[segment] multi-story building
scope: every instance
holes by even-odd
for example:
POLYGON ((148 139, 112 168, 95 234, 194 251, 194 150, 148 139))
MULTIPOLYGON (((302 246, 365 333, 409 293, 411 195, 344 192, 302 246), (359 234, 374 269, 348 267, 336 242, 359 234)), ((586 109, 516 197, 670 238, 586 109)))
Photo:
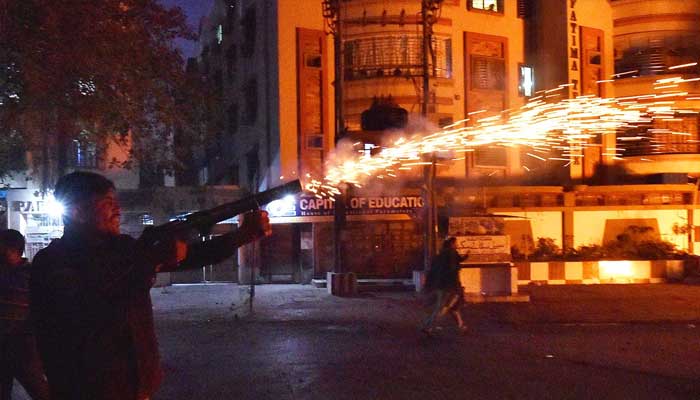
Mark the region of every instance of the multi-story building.
MULTIPOLYGON (((691 1, 648 1, 616 0, 612 2, 613 8, 615 61, 616 67, 615 88, 617 97, 637 96, 647 94, 661 95, 675 92, 686 93, 686 100, 679 105, 693 110, 700 108, 700 12, 700 3, 691 1)), ((679 114, 672 120, 654 122, 655 132, 644 140, 624 142, 624 166, 635 174, 675 173, 683 176, 689 173, 696 177, 700 172, 700 143, 698 135, 698 114, 679 114)), ((639 132, 630 132, 631 137, 639 132)))
MULTIPOLYGON (((584 95, 607 97, 635 95, 654 89, 653 82, 669 69, 641 68, 637 79, 624 74, 633 58, 645 66, 639 55, 659 53, 651 44, 663 30, 664 45, 677 59, 667 61, 664 67, 691 61, 697 35, 697 5, 684 2, 581 0, 447 0, 436 2, 431 19, 431 49, 426 63, 423 57, 423 19, 419 0, 278 1, 270 0, 218 1, 201 32, 199 70, 221 90, 222 98, 217 126, 221 133, 220 155, 233 182, 255 191, 310 173, 320 176, 324 162, 343 153, 334 150, 335 140, 348 138, 369 145, 358 150, 371 153, 373 145, 384 145, 398 133, 369 131, 362 117, 377 102, 408 115, 407 131, 432 130, 478 113, 482 116, 520 107, 539 91, 560 88, 549 96, 551 101, 584 95), (334 137, 334 59, 342 62, 342 137, 334 137), (342 54, 333 55, 333 39, 322 13, 336 3, 342 54), (672 12, 661 10, 662 4, 678 4, 672 12), (425 64, 428 68, 428 91, 424 90, 425 64)), ((697 119, 680 120, 683 144, 666 134, 666 143, 674 143, 675 155, 648 154, 629 148, 620 158, 611 149, 621 148, 615 132, 592 139, 571 164, 540 161, 524 155, 525 149, 485 146, 438 167, 435 193, 441 218, 458 210, 483 209, 525 218, 507 219, 505 228, 514 246, 528 247, 536 237, 551 237, 564 248, 602 241, 633 224, 654 226, 658 235, 692 252, 696 235, 676 235, 678 225, 693 226, 693 213, 697 205, 697 187, 676 176, 657 174, 681 171, 695 179, 697 119), (624 167, 629 174, 616 175, 624 167)), ((345 268, 367 276, 404 277, 421 267, 423 192, 407 183, 396 181, 377 188, 352 189, 343 243, 345 268)), ((275 237, 262 243, 258 258, 261 278, 303 281, 332 268, 332 200, 302 198, 295 204, 274 206, 275 237)), ((663 132, 655 131, 651 148, 657 149, 663 132)), ((691 93, 696 81, 683 82, 691 93)), ((221 169, 210 160, 209 171, 221 169)), ((421 180, 420 173, 406 177, 421 180)))

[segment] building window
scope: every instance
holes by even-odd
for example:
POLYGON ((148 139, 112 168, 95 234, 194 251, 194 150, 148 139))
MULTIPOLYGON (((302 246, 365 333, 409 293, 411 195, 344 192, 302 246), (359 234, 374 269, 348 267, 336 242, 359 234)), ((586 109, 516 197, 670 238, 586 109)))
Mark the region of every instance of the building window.
POLYGON ((256 10, 254 6, 247 9, 243 18, 241 22, 243 30, 241 49, 243 57, 251 57, 254 53, 256 42, 256 10))
POLYGON ((454 121, 452 116, 447 116, 449 117, 441 117, 438 121, 438 126, 440 127, 444 127, 453 124, 454 121))
POLYGON ((257 120, 258 106, 257 82, 254 77, 246 83, 243 89, 243 93, 245 98, 245 121, 246 125, 254 125, 257 120))
POLYGON ((503 59, 500 59, 471 55, 471 88, 474 89, 497 90, 504 90, 505 86, 505 64, 503 59))
MULTIPOLYGON (((404 34, 348 40, 344 42, 344 49, 345 79, 350 80, 392 76, 423 76, 422 40, 421 36, 404 34)), ((430 68, 432 77, 452 79, 452 42, 450 38, 433 38, 433 47, 435 56, 434 63, 430 68)))
POLYGON ((503 0, 468 0, 467 4, 469 10, 477 10, 486 11, 490 12, 503 14, 503 0))
POLYGON ((147 213, 143 213, 138 215, 141 225, 154 225, 154 219, 152 215, 147 213))
POLYGON ((86 140, 73 140, 71 148, 71 162, 73 167, 80 168, 98 168, 98 153, 96 144, 86 140))
POLYGON ((534 82, 534 68, 528 65, 520 64, 519 67, 519 81, 518 87, 519 95, 522 96, 529 97, 533 96, 535 87, 534 82))
POLYGON ((216 35, 217 44, 221 44, 223 41, 223 25, 220 24, 217 26, 216 35))
POLYGON ((697 116, 683 117, 678 116, 669 120, 656 120, 649 124, 640 125, 617 134, 617 147, 623 149, 622 155, 626 157, 661 154, 695 154, 700 153, 700 120, 697 116))
POLYGON ((477 148, 474 153, 475 155, 475 162, 476 166, 495 167, 505 167, 507 164, 507 158, 506 149, 502 147, 489 147, 477 148))
POLYGON ((307 135, 306 138, 306 147, 309 149, 323 149, 323 136, 321 135, 307 135))
POLYGON ((517 0, 517 16, 520 18, 528 18, 530 15, 529 10, 530 12, 530 7, 529 0, 517 0))

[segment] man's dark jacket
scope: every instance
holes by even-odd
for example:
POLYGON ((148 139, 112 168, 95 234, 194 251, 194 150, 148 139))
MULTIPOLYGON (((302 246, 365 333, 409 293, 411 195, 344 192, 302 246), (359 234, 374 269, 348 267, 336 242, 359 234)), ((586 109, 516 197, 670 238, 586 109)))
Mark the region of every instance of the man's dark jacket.
MULTIPOLYGON (((158 251, 144 248, 140 242, 126 235, 110 236, 67 230, 62 238, 54 241, 34 257, 30 287, 32 311, 40 353, 44 362, 53 400, 123 400, 148 398, 157 388, 162 377, 154 328, 150 289, 155 277, 155 266, 158 262, 158 251)), ((236 246, 227 246, 226 240, 212 243, 207 247, 192 248, 185 263, 190 268, 220 261, 234 253, 236 246)))
POLYGON ((456 249, 448 247, 443 249, 441 253, 437 255, 434 259, 427 277, 426 285, 428 289, 450 290, 455 289, 460 289, 461 285, 459 278, 460 263, 468 258, 459 254, 456 249))
POLYGON ((0 265, 0 334, 31 334, 31 328, 28 321, 29 309, 29 264, 25 261, 23 265, 12 267, 0 265))

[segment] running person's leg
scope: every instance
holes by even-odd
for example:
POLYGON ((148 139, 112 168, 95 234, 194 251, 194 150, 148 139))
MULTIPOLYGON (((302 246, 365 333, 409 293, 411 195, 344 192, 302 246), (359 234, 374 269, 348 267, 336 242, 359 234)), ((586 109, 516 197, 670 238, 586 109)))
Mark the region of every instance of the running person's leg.
POLYGON ((435 300, 433 305, 433 309, 429 316, 424 320, 422 328, 423 332, 429 333, 436 318, 441 311, 445 297, 445 293, 444 290, 438 289, 435 292, 435 300))

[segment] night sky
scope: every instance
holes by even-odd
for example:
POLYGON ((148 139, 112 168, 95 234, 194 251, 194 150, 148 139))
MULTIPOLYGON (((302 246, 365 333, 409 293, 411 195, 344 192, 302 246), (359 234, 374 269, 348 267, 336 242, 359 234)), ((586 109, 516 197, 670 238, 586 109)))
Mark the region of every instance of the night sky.
MULTIPOLYGON (((200 18, 208 14, 212 6, 214 0, 161 0, 162 4, 172 7, 173 6, 180 6, 188 17, 188 22, 196 33, 200 18)), ((191 57, 195 55, 194 52, 195 43, 191 41, 178 41, 177 44, 182 49, 184 57, 191 57)))

